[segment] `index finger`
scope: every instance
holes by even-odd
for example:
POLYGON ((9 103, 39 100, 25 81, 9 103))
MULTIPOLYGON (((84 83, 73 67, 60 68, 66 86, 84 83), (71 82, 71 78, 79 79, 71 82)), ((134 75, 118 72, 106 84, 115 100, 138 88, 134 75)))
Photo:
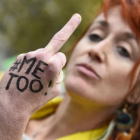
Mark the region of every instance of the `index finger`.
POLYGON ((68 39, 78 26, 80 24, 81 20, 81 16, 78 14, 74 14, 71 18, 66 24, 59 32, 55 34, 49 43, 45 48, 46 49, 51 53, 51 55, 55 54, 63 45, 68 39))

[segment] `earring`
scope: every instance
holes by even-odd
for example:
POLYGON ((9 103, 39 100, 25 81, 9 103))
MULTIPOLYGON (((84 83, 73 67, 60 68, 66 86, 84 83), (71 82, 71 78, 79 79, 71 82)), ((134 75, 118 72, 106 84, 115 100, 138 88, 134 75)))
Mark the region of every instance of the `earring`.
POLYGON ((126 132, 130 131, 131 128, 133 124, 133 119, 131 115, 131 113, 130 115, 127 111, 128 104, 125 104, 124 108, 122 109, 124 110, 117 112, 119 113, 116 118, 116 128, 120 131, 125 131, 126 132))

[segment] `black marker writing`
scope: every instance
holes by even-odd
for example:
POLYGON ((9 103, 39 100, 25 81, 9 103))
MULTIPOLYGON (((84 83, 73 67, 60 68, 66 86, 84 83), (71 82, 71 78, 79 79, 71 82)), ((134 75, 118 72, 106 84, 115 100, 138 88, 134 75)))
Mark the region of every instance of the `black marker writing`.
POLYGON ((11 67, 9 71, 13 71, 17 69, 19 68, 17 67, 21 64, 21 60, 18 61, 18 60, 13 64, 15 65, 11 67))
POLYGON ((52 84, 52 81, 50 81, 48 86, 49 88, 52 84))
MULTIPOLYGON (((10 78, 7 84, 6 89, 7 90, 9 90, 11 84, 13 84, 13 79, 16 84, 17 90, 21 92, 24 92, 28 87, 30 91, 34 93, 38 93, 43 89, 43 85, 40 80, 41 78, 38 74, 37 76, 37 72, 41 72, 44 73, 45 69, 44 67, 49 66, 49 65, 42 61, 39 61, 36 66, 34 70, 32 71, 33 65, 34 66, 37 60, 36 57, 34 57, 29 59, 28 60, 26 56, 24 56, 23 60, 17 60, 14 64, 10 69, 10 71, 18 70, 16 71, 20 72, 26 63, 26 66, 28 63, 28 66, 25 67, 28 67, 26 71, 25 70, 25 74, 29 74, 31 71, 33 72, 32 73, 33 77, 34 75, 35 79, 30 80, 30 77, 28 80, 28 77, 21 75, 17 75, 13 73, 9 73, 10 77, 10 78), (15 80, 14 78, 16 78, 16 82, 15 80)), ((52 84, 52 81, 50 81, 48 86, 49 88, 52 84)), ((46 97, 47 93, 48 92, 44 93, 46 97)))
POLYGON ((23 92, 27 89, 29 81, 25 76, 20 76, 17 81, 17 89, 21 92, 23 92), (25 83, 25 85, 21 90, 20 85, 20 81, 23 80, 24 78, 25 83))
POLYGON ((37 75, 36 76, 37 72, 38 71, 42 71, 40 72, 44 73, 44 70, 39 67, 42 65, 48 66, 49 65, 43 62, 44 61, 39 61, 34 70, 32 73, 32 75, 38 79, 42 79, 37 75))
POLYGON ((11 73, 8 74, 11 76, 6 87, 6 90, 8 90, 12 81, 14 77, 20 77, 18 75, 11 73))
POLYGON ((24 63, 28 63, 27 64, 31 62, 33 62, 31 64, 25 73, 28 74, 29 74, 36 61, 36 57, 34 57, 30 59, 27 60, 26 56, 25 56, 19 68, 18 72, 20 72, 24 64, 24 63))
POLYGON ((36 93, 40 92, 43 88, 43 86, 40 80, 32 80, 30 84, 30 90, 35 93, 36 93), (36 90, 33 89, 33 85, 36 81, 39 85, 39 88, 36 90))
POLYGON ((30 83, 29 79, 24 76, 21 76, 11 73, 8 74, 11 76, 6 87, 6 90, 9 90, 11 83, 12 85, 12 81, 14 78, 18 78, 16 83, 17 87, 17 88, 20 92, 24 92, 28 87, 29 86, 30 87, 30 91, 34 92, 32 93, 37 93, 41 91, 43 88, 43 86, 40 80, 33 79, 30 83), (36 84, 38 88, 37 90, 35 86, 36 86, 36 84), (21 80, 25 80, 22 82, 21 84, 21 80), (24 87, 23 84, 23 83, 25 83, 24 87), (21 87, 22 85, 22 89, 21 87))

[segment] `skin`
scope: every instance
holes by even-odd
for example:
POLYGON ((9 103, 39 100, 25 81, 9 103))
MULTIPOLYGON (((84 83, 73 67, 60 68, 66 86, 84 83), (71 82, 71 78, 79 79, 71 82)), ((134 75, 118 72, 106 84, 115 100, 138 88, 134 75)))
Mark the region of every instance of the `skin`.
POLYGON ((124 100, 128 94, 130 90, 130 80, 131 76, 130 75, 133 68, 135 64, 139 57, 140 52, 138 44, 132 31, 128 25, 123 20, 120 14, 119 7, 116 7, 109 12, 107 22, 104 17, 103 13, 97 17, 87 32, 84 36, 78 43, 76 46, 68 65, 66 73, 67 74, 65 82, 67 90, 70 96, 74 96, 80 103, 79 98, 82 104, 90 101, 91 105, 95 103, 102 106, 115 106, 121 104, 124 100), (79 70, 82 68, 78 65, 83 63, 87 64, 90 66, 98 73, 99 77, 98 79, 88 76, 79 70), (90 39, 91 34, 95 38, 90 39), (125 33, 129 33, 130 35, 125 36, 125 33), (129 53, 129 57, 126 55, 129 53), (99 22, 103 21, 102 24, 99 22))
POLYGON ((25 130, 25 128, 32 114, 37 110, 59 94, 61 89, 61 83, 63 78, 62 69, 65 64, 66 60, 64 53, 57 52, 67 40, 77 27, 81 20, 80 14, 75 14, 61 30, 57 33, 56 33, 52 39, 46 47, 26 54, 22 54, 18 56, 16 60, 13 64, 5 73, 1 81, 0 86, 0 91, 1 95, 0 100, 0 121, 1 119, 0 126, 1 127, 0 136, 1 140, 20 140, 25 130), (25 56, 29 60, 35 58, 36 60, 31 67, 32 62, 28 61, 24 63, 23 67, 20 70, 20 63, 17 69, 13 70, 13 67, 15 67, 15 63, 19 62, 23 62, 25 56), (13 78, 8 87, 7 86, 11 77, 10 73, 17 75, 13 78), (36 92, 33 92, 38 90, 40 86, 39 87, 39 82, 43 85, 43 90, 36 92), (32 85, 32 89, 30 86, 32 80, 39 80, 36 82, 32 85), (27 83, 27 90, 18 90, 24 88, 27 83), (28 74, 27 72, 30 66, 31 66, 30 72, 28 74), (22 79, 18 82, 19 77, 22 79), (50 85, 50 81, 52 81, 51 87, 50 85), (36 66, 38 69, 36 73, 36 66), (44 94, 47 92, 47 95, 44 94))
MULTIPOLYGON (((101 127, 106 124, 108 124, 108 120, 110 120, 110 116, 114 115, 116 109, 121 106, 124 101, 128 95, 129 89, 130 79, 129 75, 132 69, 138 58, 139 53, 138 44, 134 39, 129 40, 129 43, 119 38, 124 32, 128 32, 134 35, 129 27, 122 19, 119 11, 119 7, 118 7, 111 10, 108 15, 108 20, 109 28, 107 31, 96 29, 96 33, 92 26, 96 26, 94 22, 90 28, 84 36, 77 45, 69 62, 66 73, 66 78, 65 82, 67 94, 55 113, 49 117, 43 120, 39 121, 34 120, 29 122, 26 128, 25 132, 30 136, 39 128, 39 135, 33 139, 36 140, 54 139, 77 132, 82 131, 90 130, 96 128, 101 127), (87 68, 85 73, 85 67, 83 73, 83 66, 78 66, 76 65, 83 62, 91 66, 97 73, 98 71, 99 78, 95 78, 95 76, 87 74, 87 68), (131 58, 125 57, 120 54, 120 45, 125 47, 130 54, 131 58), (98 42, 94 42, 89 39, 89 35, 95 32, 96 36, 100 41, 98 42), (132 48, 135 49, 135 53, 132 56, 132 48), (100 40, 97 36, 97 33, 102 39, 100 40)), ((26 109, 22 110, 19 114, 23 112, 29 114, 23 119, 23 123, 18 124, 18 126, 25 126, 20 129, 19 134, 15 135, 14 140, 19 140, 20 137, 26 125, 30 115, 36 108, 39 108, 38 101, 38 97, 34 98, 34 100, 31 100, 31 94, 28 101, 31 105, 31 108, 26 109)), ((57 67, 53 67, 59 63, 53 63, 52 59, 57 61, 59 59, 63 57, 56 57, 51 55, 57 52, 51 47, 47 47, 48 57, 49 61, 47 61, 50 65, 53 64, 50 69, 52 70, 56 68, 54 73, 54 80, 61 69, 57 67), (49 58, 50 56, 56 58, 49 58), (50 54, 50 52, 54 52, 50 54)), ((38 50, 37 52, 33 52, 34 56, 36 56, 42 60, 42 55, 44 51, 38 50)), ((54 40, 50 43, 54 46, 59 46, 60 41, 60 47, 63 43, 59 40, 53 39, 54 40)), ((102 20, 106 21, 102 13, 95 20, 95 22, 102 20)), ((78 25, 79 22, 74 21, 69 25, 78 25)), ((40 93, 43 101, 45 102, 44 96, 40 93)), ((1 126, 3 128, 3 132, 7 135, 5 128, 1 126)), ((19 129, 16 127, 17 121, 13 126, 17 128, 15 132, 19 129)), ((49 94, 52 95, 52 90, 50 90, 49 94)), ((4 97, 6 98, 9 94, 7 93, 4 97)), ((1 82, 3 86, 5 80, 1 82)), ((22 109, 22 107, 19 107, 18 111, 22 109)), ((49 81, 45 82, 48 86, 49 81)), ((3 120, 0 125, 3 125, 2 122, 6 122, 3 120)), ((3 137, 3 134, 0 134, 0 137, 3 137)), ((19 58, 23 58, 22 54, 19 58)), ((28 98, 27 91, 25 93, 28 98)), ((1 116, 1 120, 5 119, 1 116)), ((13 121, 10 117, 9 121, 13 121)), ((9 96, 10 103, 12 102, 9 96)), ((71 31, 66 29, 65 31, 71 31)), ((16 87, 13 85, 13 89, 16 87)), ((6 140, 9 140, 7 136, 6 140)))
POLYGON ((133 93, 129 93, 130 89, 130 81, 131 77, 130 75, 133 68, 139 57, 140 52, 136 38, 134 34, 128 24, 124 22, 120 13, 120 7, 115 7, 109 11, 107 22, 102 12, 94 21, 86 33, 76 46, 71 57, 66 70, 66 74, 65 85, 67 93, 65 96, 64 100, 60 105, 55 113, 51 116, 41 121, 42 122, 33 120, 28 124, 26 133, 30 136, 32 136, 32 133, 38 128, 40 128, 39 134, 34 140, 54 139, 78 132, 85 131, 104 126, 115 114, 115 112, 127 99, 131 94, 131 97, 133 93), (87 64, 94 69, 99 76, 98 78, 94 76, 90 72, 90 76, 88 75, 89 71, 82 64, 87 64), (46 125, 41 129, 41 123, 46 125), (102 21, 102 25, 98 23, 102 21), (92 35, 92 37, 88 37, 92 35))

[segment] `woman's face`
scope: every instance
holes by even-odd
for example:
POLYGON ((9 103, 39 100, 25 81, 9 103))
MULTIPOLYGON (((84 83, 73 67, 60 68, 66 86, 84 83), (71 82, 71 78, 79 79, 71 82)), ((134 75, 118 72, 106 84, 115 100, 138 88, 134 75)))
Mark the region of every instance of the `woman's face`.
POLYGON ((119 7, 115 7, 109 11, 108 16, 106 21, 103 13, 100 14, 94 21, 86 33, 76 46, 69 62, 66 71, 66 77, 65 81, 66 89, 71 96, 82 102, 86 101, 96 103, 102 105, 119 105, 125 99, 128 94, 130 86, 130 74, 135 64, 138 59, 140 52, 138 44, 135 36, 130 28, 127 23, 125 23, 121 16, 119 7))

